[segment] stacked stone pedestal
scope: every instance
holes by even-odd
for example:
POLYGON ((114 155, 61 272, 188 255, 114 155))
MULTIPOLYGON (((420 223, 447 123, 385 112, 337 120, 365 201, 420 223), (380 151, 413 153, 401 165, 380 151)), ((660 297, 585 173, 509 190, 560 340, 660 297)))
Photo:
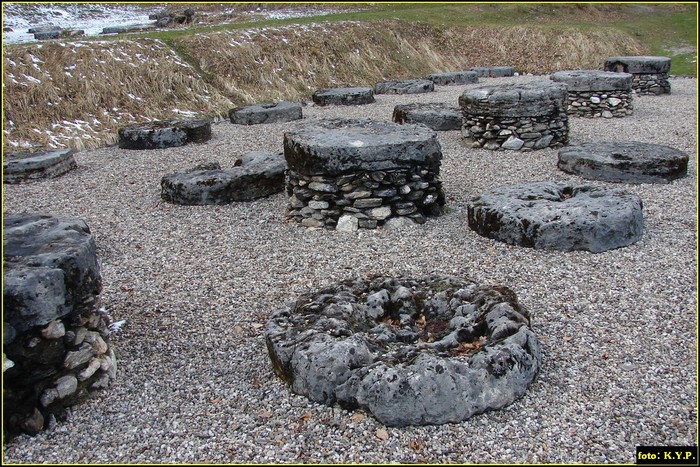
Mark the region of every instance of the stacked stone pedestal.
POLYGON ((427 216, 441 215, 445 199, 439 176, 442 154, 435 132, 424 126, 367 120, 330 119, 317 122, 292 132, 284 133, 284 152, 288 167, 286 187, 289 196, 288 215, 305 226, 344 230, 371 229, 379 227, 395 218, 408 219, 416 223, 424 223, 427 216))
POLYGON ((101 290, 101 278, 95 252, 95 242, 86 223, 78 219, 61 219, 44 215, 5 216, 4 229, 3 350, 4 354, 3 401, 3 428, 10 437, 22 431, 33 436, 43 430, 52 416, 60 416, 64 408, 87 398, 91 392, 109 386, 116 376, 116 357, 109 340, 109 318, 97 309, 98 295, 101 290))
POLYGON ((622 56, 607 58, 604 63, 604 70, 607 71, 628 73, 632 74, 632 88, 638 95, 651 95, 670 94, 671 90, 671 86, 668 80, 671 61, 670 57, 648 56, 622 56))
POLYGON ((464 143, 474 148, 484 148, 492 150, 512 150, 527 151, 548 148, 557 148, 568 144, 568 134, 569 130, 567 110, 568 103, 566 85, 549 81, 533 81, 522 84, 510 84, 498 86, 480 87, 465 91, 459 98, 464 118, 462 128, 464 143))
POLYGON ((605 118, 624 117, 633 114, 633 106, 632 75, 628 73, 619 73, 594 70, 577 70, 575 71, 563 71, 554 73, 550 77, 553 81, 566 84, 568 93, 568 114, 573 116, 595 118, 601 117, 605 118))

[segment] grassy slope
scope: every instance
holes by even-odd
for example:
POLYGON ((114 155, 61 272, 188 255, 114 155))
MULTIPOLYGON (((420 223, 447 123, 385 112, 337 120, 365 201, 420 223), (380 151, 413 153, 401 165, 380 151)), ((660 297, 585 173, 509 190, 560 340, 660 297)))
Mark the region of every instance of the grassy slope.
POLYGON ((695 4, 466 4, 406 3, 402 4, 379 4, 362 11, 342 12, 327 16, 208 26, 135 35, 111 39, 119 53, 106 51, 105 39, 81 41, 82 48, 63 42, 6 47, 3 52, 3 151, 15 151, 30 147, 34 150, 65 146, 87 148, 115 142, 117 126, 133 121, 174 118, 173 108, 204 115, 225 114, 230 107, 259 101, 308 99, 314 90, 329 86, 370 85, 381 80, 417 77, 432 72, 458 70, 480 65, 513 65, 520 72, 545 73, 561 69, 600 68, 606 55, 664 55, 673 57, 671 74, 696 75, 697 12, 695 4), (124 58, 138 53, 142 58, 126 69, 124 58), (266 29, 252 35, 243 31, 252 27, 266 29), (337 23, 342 20, 362 21, 358 24, 337 23), (79 77, 93 75, 92 82, 79 77), (283 27, 302 24, 308 27, 283 27), (40 80, 40 85, 25 76, 40 80), (91 65, 98 56, 99 65, 91 65))

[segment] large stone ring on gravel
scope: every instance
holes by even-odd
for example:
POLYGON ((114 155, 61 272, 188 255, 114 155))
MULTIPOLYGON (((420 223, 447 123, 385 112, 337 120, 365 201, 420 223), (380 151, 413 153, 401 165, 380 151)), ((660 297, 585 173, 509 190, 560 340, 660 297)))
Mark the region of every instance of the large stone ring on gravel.
POLYGON ((505 287, 488 287, 460 277, 435 275, 420 279, 381 277, 347 280, 318 291, 304 294, 288 306, 274 311, 265 329, 266 344, 275 372, 290 385, 293 392, 328 405, 338 404, 346 409, 365 408, 387 426, 425 425, 459 422, 484 411, 503 408, 522 396, 540 368, 541 356, 538 340, 531 328, 528 312, 520 306, 514 293, 505 287))
POLYGON ((231 123, 236 124, 249 125, 282 122, 288 122, 301 119, 303 118, 302 108, 302 104, 284 101, 273 103, 266 103, 248 106, 239 107, 229 110, 229 116, 231 123))
POLYGON ((575 174, 587 179, 629 183, 667 183, 686 176, 689 157, 686 153, 670 147, 648 143, 631 141, 627 142, 604 142, 586 143, 560 149, 558 156, 558 167, 565 172, 575 174))
POLYGON ((434 84, 432 80, 424 79, 411 79, 407 80, 398 80, 381 82, 374 85, 374 94, 417 94, 430 92, 434 91, 434 84))
POLYGON ((118 131, 119 141, 119 148, 139 150, 148 149, 158 149, 182 146, 190 142, 199 143, 208 141, 211 137, 211 122, 207 120, 185 120, 171 121, 158 121, 121 127, 118 131))
POLYGON ((590 186, 575 186, 553 182, 537 182, 497 187, 473 199, 468 206, 468 226, 481 235, 513 245, 536 248, 566 251, 585 250, 595 253, 630 245, 641 239, 643 232, 642 202, 639 197, 621 190, 590 186))
POLYGON ((422 124, 430 128, 435 131, 444 131, 457 130, 461 129, 463 119, 461 110, 459 107, 446 103, 414 103, 412 104, 403 104, 395 106, 392 117, 393 122, 401 124, 405 123, 422 124))
POLYGON ((5 154, 3 162, 3 181, 6 183, 18 183, 38 180, 48 178, 54 178, 64 174, 76 168, 77 164, 74 157, 75 150, 71 149, 47 151, 33 153, 17 153, 5 154))
POLYGON ((375 101, 373 88, 367 87, 355 87, 351 88, 338 88, 324 89, 316 92, 312 95, 312 99, 315 104, 320 106, 331 105, 363 105, 376 102, 375 101))

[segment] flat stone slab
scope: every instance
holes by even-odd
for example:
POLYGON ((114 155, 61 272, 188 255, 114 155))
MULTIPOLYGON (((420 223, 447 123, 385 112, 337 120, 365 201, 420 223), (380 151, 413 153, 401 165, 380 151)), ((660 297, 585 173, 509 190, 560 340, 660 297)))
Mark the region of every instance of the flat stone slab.
POLYGON ((537 337, 531 329, 529 314, 518 302, 514 293, 505 287, 488 287, 460 277, 435 275, 418 279, 378 276, 362 279, 350 279, 314 292, 305 293, 287 306, 273 311, 265 329, 266 346, 276 374, 291 386, 291 391, 327 405, 337 404, 346 409, 365 408, 386 426, 428 425, 460 422, 476 414, 505 407, 522 396, 541 367, 541 352, 537 337))
POLYGON ((3 298, 3 320, 8 323, 18 332, 23 332, 35 326, 43 326, 55 319, 76 311, 88 309, 87 304, 94 304, 94 298, 101 290, 100 268, 97 261, 95 241, 86 223, 82 219, 59 218, 49 215, 30 214, 26 215, 9 215, 4 217, 3 238, 4 283, 3 298))
POLYGON ((566 84, 556 83, 550 80, 542 80, 523 83, 492 86, 482 86, 466 90, 458 99, 459 103, 465 114, 486 115, 505 117, 542 116, 560 113, 565 113, 568 104, 566 84))
POLYGON ((266 103, 255 105, 238 107, 230 110, 229 115, 231 123, 247 125, 282 122, 287 122, 302 119, 302 104, 284 101, 274 103, 266 103))
POLYGON ((509 77, 514 76, 515 71, 514 67, 510 66, 495 66, 491 67, 473 67, 469 70, 476 73, 478 77, 509 77))
POLYGON ((639 197, 621 190, 589 186, 573 186, 562 183, 548 182, 537 182, 497 187, 473 199, 468 206, 468 222, 471 229, 483 236, 510 244, 533 248, 565 251, 584 250, 597 253, 630 245, 641 239, 643 232, 642 202, 639 197))
POLYGON ((293 131, 284 133, 284 155, 290 170, 306 175, 336 175, 358 171, 374 171, 409 168, 422 164, 438 170, 442 157, 441 147, 434 131, 422 125, 404 124, 366 119, 327 119, 308 123, 293 131))
POLYGON ((604 62, 604 70, 608 71, 641 74, 661 74, 669 72, 672 58, 660 56, 617 56, 606 58, 604 62))
POLYGON ((629 183, 667 183, 686 176, 689 156, 682 151, 666 146, 631 141, 629 142, 608 142, 586 143, 562 148, 559 152, 558 167, 565 172, 575 174, 587 179, 629 183))
POLYGON ((444 131, 457 130, 461 129, 463 120, 462 116, 462 112, 459 107, 444 103, 415 103, 395 106, 393 113, 392 120, 397 123, 402 124, 406 123, 417 124, 422 124, 430 128, 435 131, 444 131))
POLYGON ((562 71, 553 73, 550 77, 553 81, 566 84, 568 91, 614 91, 618 90, 625 91, 631 91, 633 74, 594 70, 574 70, 572 71, 562 71))
POLYGON ((209 164, 204 167, 196 167, 192 170, 184 173, 177 173, 163 177, 161 181, 161 196, 165 201, 182 205, 219 205, 242 201, 248 201, 267 196, 283 191, 285 186, 285 171, 287 166, 282 153, 255 151, 244 155, 233 168, 222 169, 217 163, 209 164))
POLYGON ((381 82, 374 85, 374 94, 414 94, 425 93, 434 91, 434 84, 432 80, 414 79, 409 80, 398 80, 381 82))
POLYGON ((211 137, 211 123, 207 120, 171 120, 167 121, 159 121, 127 126, 119 128, 118 132, 120 148, 137 150, 150 149, 159 149, 182 146, 190 142, 199 143, 208 141, 211 137))
POLYGON ((77 164, 74 157, 75 150, 71 149, 48 151, 33 153, 12 153, 4 155, 3 166, 3 179, 4 183, 17 183, 33 181, 49 178, 54 178, 64 174, 76 168, 77 164))
POLYGON ((328 105, 363 105, 376 102, 375 101, 373 88, 367 87, 353 87, 349 88, 338 88, 326 89, 316 92, 311 96, 314 103, 321 106, 328 105))
POLYGON ((454 85, 473 84, 478 82, 478 74, 474 71, 459 71, 457 72, 436 73, 427 75, 426 79, 431 81, 436 85, 454 85))

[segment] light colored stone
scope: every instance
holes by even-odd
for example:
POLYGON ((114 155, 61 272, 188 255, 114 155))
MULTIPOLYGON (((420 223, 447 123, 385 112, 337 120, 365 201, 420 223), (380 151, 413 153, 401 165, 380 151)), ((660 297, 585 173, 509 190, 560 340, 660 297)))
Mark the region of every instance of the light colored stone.
POLYGON ((339 218, 337 223, 336 230, 346 232, 354 232, 358 230, 358 219, 351 215, 344 215, 339 218))
POLYGON ((56 381, 56 390, 58 394, 58 397, 62 399, 76 392, 78 386, 78 382, 75 376, 71 375, 67 375, 60 378, 56 381))
POLYGON ((51 322, 43 329, 41 331, 42 336, 46 339, 57 339, 63 337, 65 334, 65 329, 64 325, 62 321, 57 319, 51 322))
POLYGON ((378 220, 383 220, 389 217, 392 213, 391 208, 386 206, 375 208, 370 210, 368 214, 370 218, 378 220))
POLYGON ((503 149, 514 150, 519 150, 523 147, 524 141, 514 136, 510 136, 501 146, 503 149))

